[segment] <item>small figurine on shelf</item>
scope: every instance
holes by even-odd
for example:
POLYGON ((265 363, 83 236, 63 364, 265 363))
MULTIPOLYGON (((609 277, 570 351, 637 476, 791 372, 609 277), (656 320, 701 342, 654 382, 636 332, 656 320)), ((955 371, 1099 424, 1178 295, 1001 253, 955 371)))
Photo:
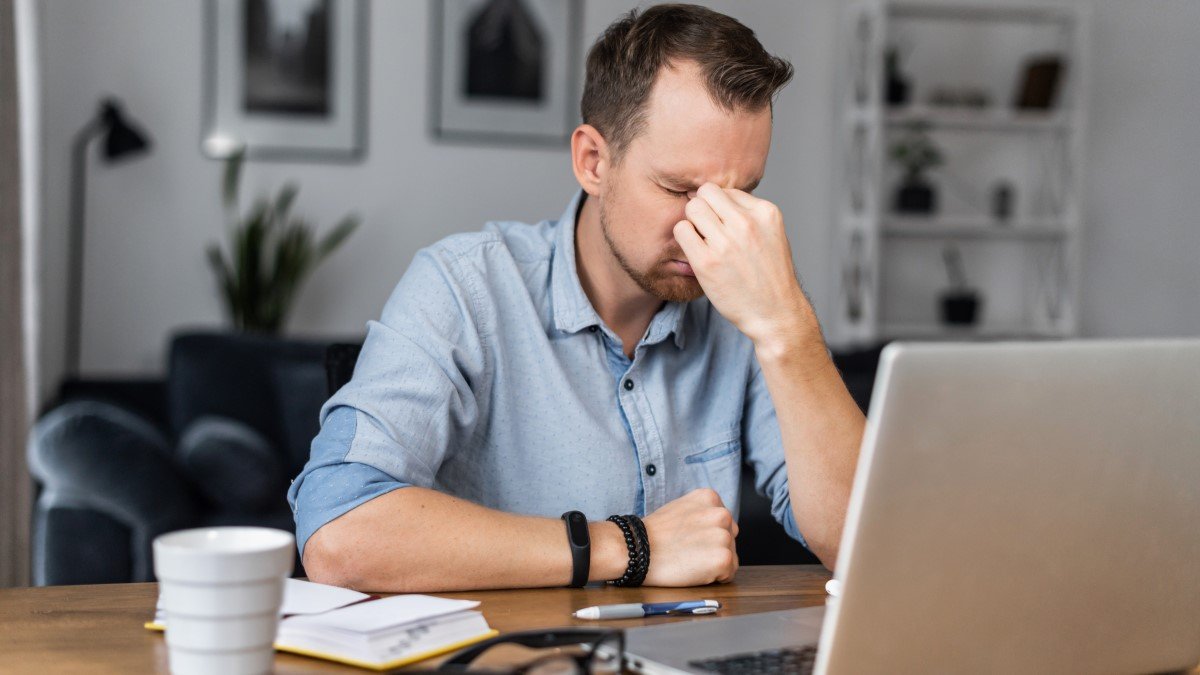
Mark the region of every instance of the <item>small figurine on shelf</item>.
POLYGON ((909 126, 908 130, 890 149, 890 158, 902 168, 904 173, 895 193, 893 208, 897 213, 930 215, 937 211, 937 195, 935 187, 925 176, 925 172, 943 163, 943 157, 939 148, 935 145, 927 132, 928 124, 916 122, 909 126))
POLYGON ((970 287, 964 271, 961 253, 955 244, 947 244, 943 250, 943 259, 951 286, 940 295, 941 320, 944 324, 956 326, 971 326, 977 323, 982 299, 977 291, 970 287))
POLYGON ((992 214, 995 220, 999 224, 1008 224, 1011 220, 1014 209, 1015 192, 1012 183, 1006 180, 1000 180, 994 186, 992 192, 992 214))
POLYGON ((900 51, 898 47, 893 46, 886 49, 885 60, 885 98, 888 105, 892 107, 901 107, 909 104, 911 89, 911 83, 900 69, 900 51))

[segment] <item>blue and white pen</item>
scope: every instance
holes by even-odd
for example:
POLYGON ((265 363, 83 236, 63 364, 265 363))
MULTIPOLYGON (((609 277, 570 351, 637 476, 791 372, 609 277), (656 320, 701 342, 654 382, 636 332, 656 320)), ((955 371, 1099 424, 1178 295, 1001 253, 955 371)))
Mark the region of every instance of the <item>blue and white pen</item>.
POLYGON ((716 612, 721 606, 717 600, 695 600, 682 602, 617 604, 588 607, 577 611, 572 615, 579 619, 598 620, 640 618, 650 616, 688 614, 710 614, 716 612))

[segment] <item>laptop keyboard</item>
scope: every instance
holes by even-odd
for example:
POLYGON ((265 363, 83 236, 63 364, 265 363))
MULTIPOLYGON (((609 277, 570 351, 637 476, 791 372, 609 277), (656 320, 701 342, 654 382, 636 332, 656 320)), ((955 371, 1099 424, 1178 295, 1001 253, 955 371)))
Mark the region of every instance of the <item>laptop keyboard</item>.
POLYGON ((816 646, 790 648, 767 650, 753 653, 737 654, 721 658, 691 661, 688 665, 708 672, 724 674, 754 674, 807 675, 812 673, 816 656, 816 646))

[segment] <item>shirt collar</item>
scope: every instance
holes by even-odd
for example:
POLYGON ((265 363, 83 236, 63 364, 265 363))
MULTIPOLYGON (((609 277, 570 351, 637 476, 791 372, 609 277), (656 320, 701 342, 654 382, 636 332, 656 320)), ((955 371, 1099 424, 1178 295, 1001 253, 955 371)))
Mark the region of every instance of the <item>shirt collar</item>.
MULTIPOLYGON (((576 263, 575 234, 578 214, 587 195, 580 189, 571 200, 556 224, 555 244, 551 259, 551 290, 553 321, 556 328, 565 332, 574 333, 592 326, 598 326, 611 336, 611 331, 599 317, 583 289, 578 275, 576 263)), ((682 349, 685 344, 683 325, 686 313, 687 303, 667 302, 655 315, 642 342, 646 344, 655 344, 673 335, 676 346, 682 349)))

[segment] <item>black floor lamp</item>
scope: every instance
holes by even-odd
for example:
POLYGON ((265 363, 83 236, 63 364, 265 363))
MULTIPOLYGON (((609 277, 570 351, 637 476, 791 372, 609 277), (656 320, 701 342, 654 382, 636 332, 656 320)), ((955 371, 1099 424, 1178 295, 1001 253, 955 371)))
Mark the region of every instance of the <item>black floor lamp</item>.
POLYGON ((110 163, 125 158, 135 157, 148 151, 151 143, 145 134, 123 116, 120 101, 110 98, 102 101, 98 114, 77 133, 72 144, 72 177, 71 181, 69 259, 66 372, 68 377, 78 377, 80 368, 82 317, 82 296, 84 269, 84 240, 85 222, 84 213, 86 189, 87 147, 94 138, 104 138, 102 158, 110 163))

